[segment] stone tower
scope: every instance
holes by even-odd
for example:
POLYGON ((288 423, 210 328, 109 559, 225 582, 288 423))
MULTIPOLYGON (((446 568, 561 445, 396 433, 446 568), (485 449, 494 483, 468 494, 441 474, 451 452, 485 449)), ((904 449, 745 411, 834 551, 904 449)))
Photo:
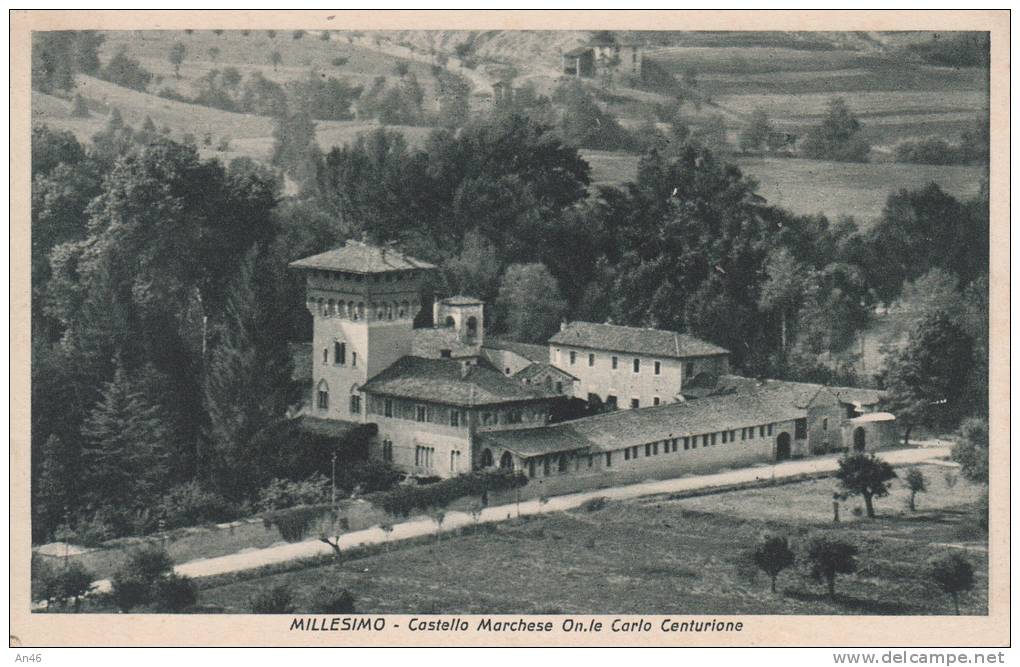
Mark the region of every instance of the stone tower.
POLYGON ((482 301, 473 297, 461 296, 455 296, 437 300, 434 304, 433 319, 435 327, 448 328, 455 332, 457 341, 463 345, 482 345, 484 334, 484 305, 482 301))
POLYGON ((360 387, 369 379, 412 351, 413 322, 422 305, 420 295, 423 275, 436 267, 392 250, 351 241, 336 249, 292 262, 289 267, 304 272, 306 280, 306 304, 313 317, 312 400, 310 414, 317 417, 361 422, 365 420, 365 406, 360 387))

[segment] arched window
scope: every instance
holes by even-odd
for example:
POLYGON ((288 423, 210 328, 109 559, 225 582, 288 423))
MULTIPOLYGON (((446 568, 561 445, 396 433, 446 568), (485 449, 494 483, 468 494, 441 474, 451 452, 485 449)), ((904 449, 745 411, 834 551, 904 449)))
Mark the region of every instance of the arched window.
POLYGON ((317 408, 320 410, 328 410, 329 406, 329 390, 327 382, 321 379, 317 387, 317 408))
POLYGON ((472 316, 467 319, 467 333, 468 337, 475 337, 477 334, 478 323, 476 318, 472 316))
POLYGON ((568 463, 568 459, 566 454, 561 454, 558 458, 558 472, 563 473, 567 472, 568 463))
POLYGON ((399 315, 400 318, 403 318, 407 316, 409 309, 409 305, 408 301, 403 301, 400 308, 399 315))
POLYGON ((514 466, 513 463, 513 458, 510 452, 504 452, 500 459, 499 468, 506 470, 512 470, 514 466))
POLYGON ((391 302, 386 305, 386 320, 393 320, 395 307, 391 302))
POLYGON ((334 341, 334 364, 342 365, 346 364, 346 346, 344 342, 334 341))
POLYGON ((453 317, 448 315, 445 319, 445 326, 448 327, 453 327, 455 326, 455 322, 453 317))
POLYGON ((480 461, 481 468, 487 468, 492 467, 494 462, 492 453, 490 449, 485 449, 482 453, 480 461))
POLYGON ((365 315, 365 307, 364 302, 358 302, 357 307, 357 319, 363 319, 365 315))
POLYGON ((358 319, 357 314, 356 307, 353 301, 349 301, 346 306, 347 314, 348 318, 354 320, 358 319))
POLYGON ((326 316, 326 305, 324 300, 321 297, 318 301, 318 308, 320 315, 326 316))
POLYGON ((336 306, 334 299, 330 299, 327 304, 327 316, 331 317, 337 315, 336 306))

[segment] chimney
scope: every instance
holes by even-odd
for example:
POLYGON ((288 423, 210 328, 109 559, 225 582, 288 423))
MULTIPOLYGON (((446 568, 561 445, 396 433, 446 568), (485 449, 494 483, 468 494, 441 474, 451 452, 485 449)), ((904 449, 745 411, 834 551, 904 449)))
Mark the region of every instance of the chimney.
POLYGON ((439 317, 440 303, 440 299, 438 295, 434 295, 433 308, 433 327, 440 327, 439 317))
POLYGON ((566 319, 561 319, 560 326, 560 331, 564 331, 567 327, 569 323, 566 319))

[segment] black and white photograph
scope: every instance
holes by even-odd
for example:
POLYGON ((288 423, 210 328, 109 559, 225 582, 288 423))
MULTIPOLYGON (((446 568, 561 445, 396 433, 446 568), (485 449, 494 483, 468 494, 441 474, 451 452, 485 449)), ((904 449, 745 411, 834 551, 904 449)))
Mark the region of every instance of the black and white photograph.
POLYGON ((246 28, 215 29, 196 11, 192 28, 165 28, 138 12, 138 29, 33 29, 30 35, 30 159, 11 167, 31 170, 25 232, 24 321, 30 329, 24 444, 26 603, 32 619, 74 615, 275 615, 280 632, 393 628, 419 633, 554 631, 582 644, 598 620, 610 644, 651 632, 667 646, 699 632, 733 644, 753 617, 991 617, 992 567, 991 524, 1008 533, 1008 433, 991 422, 990 355, 1008 368, 1008 337, 991 347, 993 275, 1008 288, 1008 265, 991 270, 992 202, 1009 196, 990 187, 992 33, 984 30, 778 30, 763 19, 754 30, 686 29, 678 12, 657 28, 549 29, 357 28, 339 14, 301 27, 263 12, 246 28))

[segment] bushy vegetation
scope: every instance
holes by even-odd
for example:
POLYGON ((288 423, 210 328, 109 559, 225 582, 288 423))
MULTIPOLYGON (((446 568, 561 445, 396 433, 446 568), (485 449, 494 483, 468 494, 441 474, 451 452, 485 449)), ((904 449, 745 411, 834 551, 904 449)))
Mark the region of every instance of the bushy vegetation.
POLYGON ((801 147, 802 152, 809 158, 845 162, 867 162, 871 146, 861 136, 862 125, 843 98, 832 98, 829 103, 827 114, 821 123, 808 129, 801 147))
POLYGON ((156 545, 149 545, 135 549, 111 579, 111 601, 124 613, 140 607, 165 612, 181 612, 194 605, 197 599, 197 588, 190 578, 173 573, 173 561, 164 549, 156 545))
POLYGON ((426 511, 432 509, 445 507, 455 500, 469 496, 480 496, 488 493, 526 486, 528 478, 520 472, 506 471, 493 471, 491 472, 475 472, 425 485, 403 485, 372 498, 373 502, 391 515, 405 517, 416 511, 426 511))
POLYGON ((988 67, 990 55, 990 46, 988 33, 982 32, 969 32, 967 33, 941 33, 933 36, 932 40, 922 43, 910 44, 907 48, 911 52, 920 56, 925 62, 935 65, 950 67, 988 67))

